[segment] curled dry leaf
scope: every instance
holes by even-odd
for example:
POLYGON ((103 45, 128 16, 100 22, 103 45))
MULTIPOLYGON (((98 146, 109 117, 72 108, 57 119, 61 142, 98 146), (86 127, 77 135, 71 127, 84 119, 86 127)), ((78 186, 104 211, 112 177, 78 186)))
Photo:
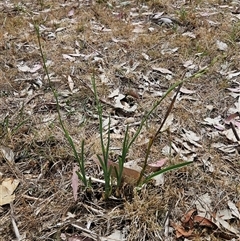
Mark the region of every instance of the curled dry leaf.
POLYGON ((161 72, 163 74, 168 74, 172 75, 173 73, 173 72, 165 68, 152 66, 152 68, 153 70, 161 72))
POLYGON ((184 129, 183 130, 184 133, 180 135, 186 140, 192 144, 197 147, 202 147, 202 145, 198 143, 196 143, 202 139, 197 135, 197 134, 192 131, 184 129))
POLYGON ((228 201, 228 204, 229 208, 231 211, 233 215, 234 216, 240 220, 240 213, 238 209, 235 204, 231 201, 228 201))
POLYGON ((234 153, 236 149, 236 146, 238 145, 226 145, 222 143, 216 142, 218 143, 212 143, 211 146, 212 148, 216 148, 227 154, 232 153, 234 153))
MULTIPOLYGON (((140 171, 135 170, 127 167, 123 167, 123 171, 122 178, 123 176, 123 181, 131 185, 136 185, 138 180, 140 176, 140 171)), ((116 174, 114 169, 115 167, 118 172, 119 170, 118 163, 117 163, 110 161, 109 160, 109 165, 113 167, 113 169, 111 175, 114 177, 116 177, 116 174)))
POLYGON ((165 181, 164 177, 164 173, 160 173, 162 174, 159 174, 153 177, 152 179, 154 182, 154 186, 158 186, 163 185, 165 181))
POLYGON ((137 105, 130 106, 127 102, 123 101, 123 100, 126 96, 122 94, 120 94, 116 97, 115 98, 115 103, 114 107, 117 108, 121 109, 127 112, 133 112, 137 109, 137 105))
POLYGON ((142 57, 143 56, 145 60, 149 61, 150 59, 149 55, 145 54, 147 53, 142 53, 142 57))
MULTIPOLYGON (((194 69, 196 67, 195 63, 194 65, 192 60, 189 60, 187 61, 182 65, 186 68, 189 69, 194 69)), ((187 94, 192 94, 196 92, 196 91, 189 90, 185 88, 181 87, 180 92, 187 94)))
POLYGON ((225 43, 221 41, 217 40, 216 42, 217 46, 218 49, 222 51, 226 51, 228 47, 229 46, 225 43))
MULTIPOLYGON (((229 140, 230 140, 234 142, 238 142, 238 141, 232 129, 229 129, 222 132, 229 140)), ((237 135, 240 136, 240 129, 236 129, 237 135)))
POLYGON ((13 193, 17 187, 19 183, 19 180, 10 178, 7 178, 1 183, 0 188, 0 206, 7 204, 8 204, 14 200, 15 198, 15 194, 13 194, 13 193))
POLYGON ((228 222, 225 220, 220 216, 219 215, 217 212, 214 217, 215 225, 220 229, 222 229, 222 227, 226 230, 227 230, 234 234, 238 235, 238 237, 240 237, 240 233, 239 230, 234 227, 228 222))
POLYGON ((208 172, 213 172, 214 170, 214 166, 211 161, 212 159, 211 155, 207 154, 204 154, 202 157, 202 161, 206 170, 210 171, 208 172))
POLYGON ((190 220, 193 216, 194 215, 197 213, 197 209, 192 209, 186 213, 181 220, 181 221, 184 225, 184 226, 188 224, 190 220))
POLYGON ((73 17, 74 15, 74 8, 69 11, 67 16, 69 17, 73 17))
POLYGON ((161 132, 163 132, 167 130, 171 125, 174 119, 174 115, 171 113, 170 113, 167 118, 164 124, 161 129, 161 132))
POLYGON ((74 87, 74 83, 71 76, 69 74, 68 76, 68 84, 71 91, 73 91, 74 87))
POLYGON ((14 161, 14 155, 13 151, 9 148, 4 146, 0 146, 0 150, 4 159, 6 159, 8 162, 13 163, 14 161))
POLYGON ((216 129, 220 130, 224 130, 225 129, 224 125, 223 125, 219 122, 222 120, 221 116, 218 116, 214 118, 207 117, 203 120, 205 121, 204 124, 213 125, 216 129))
POLYGON ((126 95, 128 95, 136 99, 139 99, 139 95, 136 91, 130 90, 129 89, 126 93, 126 95))
POLYGON ((155 172, 161 169, 162 165, 163 167, 166 162, 167 162, 168 158, 164 158, 158 161, 153 163, 147 164, 147 167, 146 171, 155 172))
MULTIPOLYGON (((240 72, 232 71, 228 72, 227 80, 228 79, 229 80, 240 75, 240 72)), ((229 90, 233 92, 239 93, 240 91, 240 86, 236 87, 238 88, 226 88, 229 90)))
POLYGON ((217 227, 217 225, 210 220, 202 216, 196 215, 195 217, 194 215, 193 222, 199 224, 201 226, 208 227, 214 229, 218 228, 217 227))
MULTIPOLYGON (((229 236, 229 234, 220 230, 224 227, 227 230, 235 234, 236 234, 240 233, 227 222, 222 218, 223 212, 212 213, 210 217, 211 218, 206 218, 206 215, 196 215, 198 210, 196 209, 192 209, 181 219, 183 226, 188 228, 192 230, 196 225, 196 224, 201 227, 206 227, 211 229, 212 230, 217 230, 216 232, 220 235, 225 237, 229 236)), ((178 233, 179 236, 182 228, 181 227, 177 229, 178 233)), ((184 233, 182 233, 181 232, 182 236, 184 236, 184 233)))
MULTIPOLYGON (((136 185, 138 180, 140 176, 140 170, 135 170, 127 167, 123 167, 123 174, 122 172, 123 181, 131 185, 136 185)), ((117 169, 115 170, 119 171, 119 167, 118 163, 112 162, 114 161, 109 160, 108 163, 108 165, 113 167, 111 174, 114 177, 116 177, 116 173, 114 169, 117 169)), ((94 155, 90 158, 97 164, 100 165, 99 161, 96 155, 94 155)))
POLYGON ((69 60, 70 62, 74 62, 75 60, 75 58, 70 56, 71 55, 63 54, 62 53, 63 58, 69 60))
POLYGON ((211 210, 211 206, 212 200, 210 195, 208 194, 210 193, 206 193, 198 197, 196 202, 195 203, 198 213, 199 215, 199 213, 203 216, 207 216, 207 215, 211 210))
POLYGON ((187 89, 188 88, 181 87, 180 92, 184 94, 192 94, 196 93, 196 91, 187 89))
POLYGON ((183 32, 182 36, 191 37, 189 38, 195 39, 196 37, 196 35, 192 32, 189 31, 184 33, 183 32))
POLYGON ((20 66, 18 66, 18 70, 22 72, 27 72, 34 73, 43 67, 39 64, 38 64, 36 65, 35 65, 31 68, 26 65, 20 66))
POLYGON ((72 184, 71 183, 73 190, 73 195, 75 202, 77 199, 78 183, 78 176, 76 172, 79 169, 77 165, 76 164, 73 168, 73 172, 71 180, 72 184))
POLYGON ((235 119, 235 118, 240 117, 240 114, 238 112, 234 112, 236 113, 231 114, 226 118, 224 122, 227 124, 231 124, 229 123, 235 119))
POLYGON ((108 98, 112 98, 118 96, 120 92, 119 88, 118 88, 113 91, 112 92, 108 97, 108 98))
POLYGON ((191 236, 193 232, 193 230, 186 231, 185 228, 180 225, 177 224, 173 222, 170 222, 170 225, 175 229, 176 233, 176 238, 184 237, 187 238, 191 236))

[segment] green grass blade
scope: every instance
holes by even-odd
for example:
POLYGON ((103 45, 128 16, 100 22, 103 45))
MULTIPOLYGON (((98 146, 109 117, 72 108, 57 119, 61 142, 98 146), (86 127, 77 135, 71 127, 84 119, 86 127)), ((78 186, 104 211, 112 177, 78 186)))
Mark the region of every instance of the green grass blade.
POLYGON ((60 107, 58 99, 58 95, 56 91, 53 87, 51 83, 49 74, 48 69, 46 65, 46 61, 44 56, 40 38, 40 33, 39 26, 35 23, 34 22, 35 31, 37 35, 37 38, 40 52, 43 63, 43 67, 46 74, 48 83, 51 90, 54 96, 55 102, 56 100, 57 111, 59 122, 62 129, 68 142, 72 149, 74 156, 79 164, 81 164, 80 167, 80 171, 83 178, 81 179, 86 187, 88 184, 85 174, 85 171, 83 159, 81 160, 80 160, 76 149, 72 139, 68 131, 65 127, 64 123, 63 123, 60 111, 60 107))
POLYGON ((192 161, 188 161, 190 162, 185 162, 174 165, 172 165, 168 167, 165 168, 153 173, 154 174, 150 174, 143 182, 143 183, 147 183, 149 181, 154 177, 160 174, 165 173, 169 171, 171 171, 175 169, 178 169, 185 166, 189 165, 193 163, 192 161))

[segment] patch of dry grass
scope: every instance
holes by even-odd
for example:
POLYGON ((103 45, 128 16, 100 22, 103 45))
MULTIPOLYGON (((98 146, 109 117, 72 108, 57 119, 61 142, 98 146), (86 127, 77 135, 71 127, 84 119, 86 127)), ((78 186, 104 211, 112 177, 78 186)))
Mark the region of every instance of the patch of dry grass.
MULTIPOLYGON (((12 0, 7 3, 0 3, 0 20, 1 24, 0 45, 0 126, 1 145, 7 146, 15 152, 14 170, 1 157, 0 162, 1 178, 14 177, 20 180, 14 203, 14 213, 20 233, 26 236, 26 240, 62 240, 59 234, 64 233, 70 235, 83 233, 74 224, 85 227, 88 222, 90 233, 101 236, 107 236, 116 229, 125 230, 128 240, 176 240, 175 230, 168 225, 167 221, 179 224, 184 214, 191 210, 200 196, 206 193, 210 193, 212 212, 226 209, 229 200, 239 205, 240 188, 239 171, 239 146, 235 147, 235 153, 226 154, 210 145, 219 142, 229 145, 234 144, 223 135, 217 135, 214 128, 203 123, 204 118, 220 116, 226 118, 236 99, 229 95, 227 87, 236 87, 238 80, 227 79, 227 73, 240 70, 239 39, 239 22, 232 13, 236 7, 234 2, 224 4, 220 1, 192 1, 188 2, 159 0, 149 1, 135 1, 125 4, 115 1, 97 3, 84 1, 25 1, 21 3, 12 0), (105 118, 110 115, 118 121, 118 130, 111 129, 115 137, 112 141, 113 156, 117 154, 126 121, 130 118, 135 118, 129 133, 134 133, 136 129, 135 125, 158 98, 153 94, 166 91, 171 84, 181 79, 186 72, 193 73, 206 66, 210 66, 207 74, 186 84, 186 88, 197 92, 177 102, 173 111, 174 121, 168 133, 163 133, 154 145, 150 160, 157 161, 163 157, 162 151, 166 145, 174 143, 179 150, 185 150, 184 144, 175 140, 183 140, 183 129, 195 131, 201 138, 201 147, 195 148, 190 145, 196 155, 192 166, 166 174, 164 186, 155 187, 151 182, 138 192, 127 185, 123 187, 123 200, 112 199, 107 202, 101 201, 103 186, 99 183, 93 183, 93 189, 86 193, 80 190, 78 202, 74 202, 71 184, 72 167, 75 160, 59 126, 54 99, 47 83, 43 69, 32 73, 20 71, 17 67, 26 65, 31 68, 42 63, 32 18, 42 26, 42 44, 52 81, 59 94, 60 107, 63 119, 79 151, 82 138, 86 139, 86 168, 88 175, 97 178, 102 178, 102 172, 90 157, 100 151, 98 127, 94 97, 87 86, 91 86, 91 79, 93 72, 96 77, 98 93, 101 98, 113 104, 113 100, 107 97, 118 87, 123 95, 131 91, 138 94, 138 98, 127 96, 129 103, 138 103, 138 109, 130 117, 109 105, 104 105, 103 113, 105 118), (146 12, 161 12, 180 21, 181 25, 168 26, 156 24, 150 21, 146 12), (168 80, 164 74, 152 71, 152 66, 166 68, 175 74, 168 80), (216 48, 216 39, 228 44, 228 48, 225 52, 216 48), (202 162, 205 156, 210 157, 213 172, 202 162), (75 84, 73 93, 69 90, 68 75, 72 78, 75 84), (132 32, 140 21, 144 33, 132 32), (185 63, 190 60, 196 66, 186 71, 185 63), (73 59, 64 58, 63 54, 72 55, 73 59), (144 57, 143 53, 149 55, 149 61, 144 57), (189 31, 193 36, 183 34, 189 31), (74 10, 73 16, 68 14, 74 10), (42 81, 39 86, 37 79, 42 81)), ((146 150, 146 140, 156 128, 156 123, 160 122, 170 101, 166 100, 153 114, 135 146, 129 153, 128 160, 142 160, 146 150)), ((6 205, 0 208, 0 240, 11 240, 15 238, 10 218, 10 207, 6 205)), ((226 240, 213 230, 198 225, 194 230, 191 240, 226 240)), ((182 160, 178 154, 174 154, 171 161, 177 163, 182 160)), ((240 220, 234 219, 232 225, 238 228, 240 220)))

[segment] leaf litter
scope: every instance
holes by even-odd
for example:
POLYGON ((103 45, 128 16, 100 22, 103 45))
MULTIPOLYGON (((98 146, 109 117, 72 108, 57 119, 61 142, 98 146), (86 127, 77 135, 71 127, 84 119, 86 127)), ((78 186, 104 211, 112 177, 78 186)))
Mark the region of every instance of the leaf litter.
POLYGON ((0 38, 1 57, 0 84, 0 133, 1 139, 0 184, 4 185, 6 180, 21 182, 11 189, 10 199, 0 206, 0 232, 3 240, 17 239, 34 240, 176 240, 181 237, 187 240, 239 240, 239 151, 239 54, 236 48, 239 44, 239 20, 237 2, 229 2, 222 4, 218 1, 193 2, 169 1, 140 3, 135 1, 117 2, 74 1, 66 2, 46 1, 20 3, 13 0, 0 3, 3 34, 0 38), (124 131, 128 123, 130 135, 135 133, 143 115, 174 82, 191 75, 208 65, 208 73, 182 87, 174 109, 166 122, 161 136, 154 145, 148 164, 149 171, 182 160, 194 160, 193 166, 162 175, 138 190, 132 189, 132 184, 138 176, 146 148, 149 139, 168 105, 168 100, 152 114, 133 150, 129 152, 125 169, 125 181, 120 198, 113 197, 106 203, 101 199, 103 177, 99 166, 90 158, 100 151, 94 97, 91 87, 91 76, 95 74, 105 120, 111 115, 112 165, 115 165, 124 131), (56 105, 48 86, 39 55, 33 23, 33 19, 39 23, 43 47, 51 80, 59 94, 59 105, 62 116, 79 151, 82 139, 86 139, 86 168, 88 176, 92 181, 92 189, 85 194, 75 175, 74 160, 56 118, 56 105))

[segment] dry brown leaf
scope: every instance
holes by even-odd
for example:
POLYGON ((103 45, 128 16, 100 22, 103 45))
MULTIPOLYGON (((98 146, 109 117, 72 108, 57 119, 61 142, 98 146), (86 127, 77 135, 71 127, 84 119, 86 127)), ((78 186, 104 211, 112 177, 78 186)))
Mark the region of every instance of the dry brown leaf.
MULTIPOLYGON (((122 173, 123 181, 125 182, 132 185, 136 185, 138 180, 140 176, 140 172, 133 169, 127 168, 128 167, 123 167, 123 175, 122 173)), ((112 171, 112 176, 115 177, 116 177, 116 173, 114 169, 115 169, 115 167, 118 172, 119 170, 118 165, 119 164, 111 161, 109 161, 109 165, 113 167, 114 168, 112 171)))
POLYGON ((240 214, 236 206, 233 202, 229 200, 228 202, 228 206, 231 211, 233 215, 234 216, 240 220, 240 214))
POLYGON ((71 18, 72 17, 74 16, 74 8, 72 9, 68 12, 67 16, 71 18))
POLYGON ((180 92, 184 94, 193 94, 197 92, 194 90, 190 90, 186 88, 182 87, 181 86, 180 92))
POLYGON ((152 69, 156 71, 158 71, 164 74, 168 74, 172 75, 173 73, 173 72, 165 68, 160 67, 152 66, 152 69))
POLYGON ((147 166, 146 171, 151 172, 155 172, 159 170, 164 166, 168 159, 169 158, 164 158, 160 160, 153 163, 147 164, 147 166))
POLYGON ((69 74, 68 77, 68 84, 71 92, 72 90, 73 92, 74 87, 74 83, 71 76, 69 74))
POLYGON ((71 180, 72 184, 71 184, 72 186, 74 199, 76 202, 77 198, 78 184, 78 176, 76 172, 79 169, 77 165, 76 164, 73 168, 73 172, 71 180))
POLYGON ((15 162, 14 161, 14 155, 13 151, 9 148, 4 146, 0 146, 0 150, 4 159, 11 163, 15 162))
POLYGON ((240 114, 238 112, 234 112, 236 113, 231 114, 225 119, 225 123, 227 124, 231 124, 229 123, 237 117, 240 117, 240 114))
POLYGON ((180 225, 176 224, 173 222, 170 223, 170 224, 176 231, 176 238, 185 237, 186 237, 186 238, 191 236, 193 232, 193 230, 186 231, 185 228, 180 225))
POLYGON ((217 227, 212 221, 204 217, 197 215, 193 218, 194 223, 197 223, 201 226, 203 226, 211 228, 216 229, 217 227))
MULTIPOLYGON (((124 167, 123 166, 123 171, 122 175, 123 181, 129 184, 133 185, 137 184, 137 182, 140 176, 140 171, 135 170, 130 168, 124 167)), ((119 167, 118 163, 112 162, 114 161, 109 160, 108 162, 109 166, 112 166, 113 168, 111 175, 114 177, 116 177, 116 173, 114 169, 117 169, 115 170, 119 171, 119 167)), ((93 155, 91 158, 94 162, 101 166, 99 161, 96 155, 93 155)))
POLYGON ((225 43, 221 41, 217 40, 216 43, 218 49, 222 51, 226 51, 228 47, 229 46, 225 43))
MULTIPOLYGON (((222 132, 222 134, 224 134, 227 138, 228 139, 232 141, 233 142, 239 143, 238 142, 238 140, 237 140, 235 135, 232 129, 229 129, 222 132)), ((240 135, 240 129, 236 129, 236 132, 239 137, 240 135)))
POLYGON ((239 230, 232 226, 230 223, 223 219, 222 214, 220 217, 219 215, 218 211, 217 213, 212 214, 214 215, 215 226, 216 225, 221 231, 222 227, 226 230, 230 231, 230 232, 239 236, 240 238, 240 234, 239 230))
POLYGON ((193 210, 188 211, 181 220, 182 223, 186 225, 188 222, 189 224, 190 219, 192 218, 195 213, 196 215, 197 210, 195 209, 191 209, 193 210))
POLYGON ((15 194, 13 194, 14 191, 17 187, 19 183, 19 180, 10 178, 7 178, 1 183, 0 188, 0 206, 7 204, 8 204, 14 200, 15 198, 15 194))
POLYGON ((126 95, 128 95, 136 99, 139 99, 140 98, 139 95, 136 91, 132 90, 128 90, 126 93, 126 95))

